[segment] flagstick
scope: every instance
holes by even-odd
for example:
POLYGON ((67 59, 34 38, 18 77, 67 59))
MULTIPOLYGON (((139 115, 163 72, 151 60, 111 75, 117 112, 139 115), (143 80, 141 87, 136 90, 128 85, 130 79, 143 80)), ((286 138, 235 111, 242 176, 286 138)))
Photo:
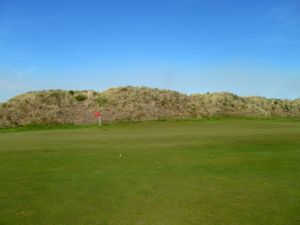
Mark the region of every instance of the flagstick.
POLYGON ((103 126, 102 125, 101 116, 98 117, 99 121, 99 127, 103 126))

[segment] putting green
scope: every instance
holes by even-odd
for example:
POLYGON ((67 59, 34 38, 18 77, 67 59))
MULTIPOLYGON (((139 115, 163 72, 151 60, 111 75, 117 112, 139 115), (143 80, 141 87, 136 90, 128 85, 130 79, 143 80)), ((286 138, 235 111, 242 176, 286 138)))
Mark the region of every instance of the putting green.
POLYGON ((113 225, 181 225, 189 224, 204 225, 238 224, 245 225, 251 224, 272 225, 300 224, 300 122, 287 121, 227 120, 210 121, 184 121, 152 122, 110 126, 99 129, 95 127, 68 129, 34 130, 6 132, 0 132, 0 225, 86 225, 90 224, 113 225))

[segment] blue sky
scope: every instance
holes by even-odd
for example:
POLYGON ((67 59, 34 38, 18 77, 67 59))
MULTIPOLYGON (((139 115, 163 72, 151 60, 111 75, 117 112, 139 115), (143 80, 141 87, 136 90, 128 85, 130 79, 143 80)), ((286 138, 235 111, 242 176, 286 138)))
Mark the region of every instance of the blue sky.
POLYGON ((134 1, 100 0, 71 1, 63 0, 25 0, 0 0, 0 101, 4 101, 17 94, 32 90, 53 89, 91 89, 99 91, 112 87, 122 85, 145 86, 172 89, 187 93, 196 93, 220 91, 229 91, 243 96, 254 95, 281 98, 300 98, 300 0, 294 0, 206 0, 138 0, 134 1))

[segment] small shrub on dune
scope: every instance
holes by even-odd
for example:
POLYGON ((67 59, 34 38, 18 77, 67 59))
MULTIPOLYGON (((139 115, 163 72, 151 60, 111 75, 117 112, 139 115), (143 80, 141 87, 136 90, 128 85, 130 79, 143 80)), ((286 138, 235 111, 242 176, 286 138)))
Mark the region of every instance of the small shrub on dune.
POLYGON ((79 93, 79 94, 75 96, 75 99, 78 101, 84 101, 88 98, 87 97, 85 94, 79 93))

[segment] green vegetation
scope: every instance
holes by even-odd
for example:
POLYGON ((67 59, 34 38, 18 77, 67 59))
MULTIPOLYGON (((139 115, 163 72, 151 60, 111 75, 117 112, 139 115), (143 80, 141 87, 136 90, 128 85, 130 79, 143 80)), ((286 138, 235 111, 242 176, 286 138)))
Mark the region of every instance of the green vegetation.
POLYGON ((243 225, 270 224, 274 225, 293 224, 300 224, 300 122, 285 120, 227 120, 179 121, 162 121, 111 125, 101 128, 91 127, 51 129, 47 130, 34 127, 19 132, 6 130, 0 133, 0 224, 11 225, 19 224, 26 225, 79 225, 90 224, 113 225, 185 225, 189 224, 222 225, 243 225))
POLYGON ((189 95, 184 94, 174 91, 141 87, 132 87, 128 87, 112 88, 102 92, 88 91, 74 91, 54 90, 35 92, 30 92, 13 98, 7 102, 0 105, 0 127, 15 127, 33 124, 47 125, 52 124, 75 124, 80 125, 95 124, 94 111, 102 110, 103 122, 120 121, 136 121, 157 120, 165 118, 180 119, 195 118, 193 119, 216 117, 242 117, 265 118, 281 117, 300 118, 300 99, 292 100, 270 99, 259 97, 241 97, 234 94, 224 92, 189 95))
POLYGON ((75 98, 77 101, 85 101, 87 98, 88 97, 84 94, 80 93, 76 95, 75 98))

